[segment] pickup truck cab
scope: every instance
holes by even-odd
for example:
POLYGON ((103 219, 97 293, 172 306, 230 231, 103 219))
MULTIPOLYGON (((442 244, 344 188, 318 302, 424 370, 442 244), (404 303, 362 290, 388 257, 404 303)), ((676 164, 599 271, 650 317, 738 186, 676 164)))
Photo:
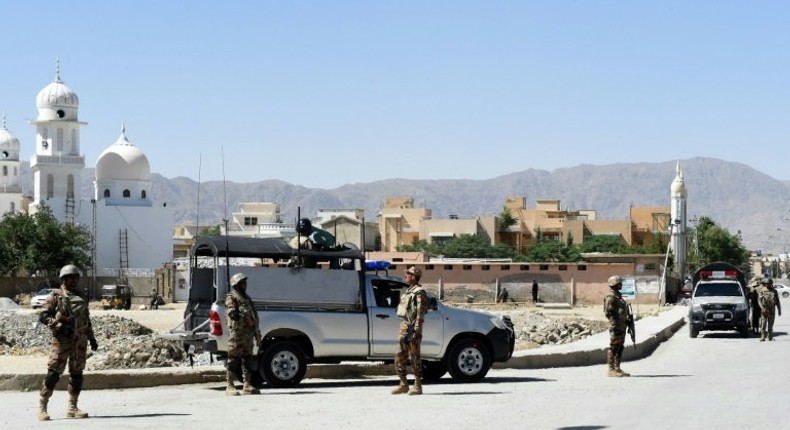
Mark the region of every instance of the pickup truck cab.
POLYGON ((744 290, 745 280, 743 273, 735 266, 721 262, 717 262, 704 266, 697 271, 694 276, 695 285, 691 296, 689 312, 689 333, 691 338, 696 338, 701 330, 736 330, 744 337, 748 337, 749 324, 748 320, 749 310, 749 303, 744 290))
MULTIPOLYGON (((382 273, 368 271, 363 255, 359 251, 346 249, 322 251, 297 251, 279 248, 276 259, 290 263, 260 263, 255 266, 215 266, 213 276, 203 278, 211 282, 216 296, 207 313, 208 322, 206 335, 185 339, 186 346, 193 351, 208 351, 222 359, 226 356, 228 333, 223 299, 227 291, 227 279, 234 273, 243 272, 248 276, 247 291, 254 301, 260 317, 260 328, 263 338, 260 350, 256 350, 256 373, 272 387, 288 387, 297 385, 303 378, 310 363, 338 363, 342 361, 378 361, 390 363, 394 360, 399 321, 396 315, 396 308, 402 293, 408 286, 402 279, 382 273)), ((445 305, 429 293, 429 309, 425 318, 421 348, 425 379, 438 379, 449 371, 453 379, 464 382, 476 382, 483 379, 494 362, 505 362, 512 356, 515 340, 510 318, 445 305)), ((279 245, 280 239, 246 239, 252 241, 244 246, 260 247, 259 252, 279 245)), ((209 239, 200 238, 197 247, 209 239)), ((220 250, 225 244, 217 243, 220 250)))

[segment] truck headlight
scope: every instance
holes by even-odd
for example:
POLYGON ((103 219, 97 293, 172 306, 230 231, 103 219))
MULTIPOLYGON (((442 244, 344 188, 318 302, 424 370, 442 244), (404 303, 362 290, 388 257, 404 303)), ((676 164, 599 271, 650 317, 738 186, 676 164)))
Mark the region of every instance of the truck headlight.
POLYGON ((748 309, 748 307, 746 303, 737 303, 735 307, 736 311, 744 311, 748 309))
POLYGON ((694 312, 701 312, 702 310, 701 304, 697 303, 692 303, 691 310, 694 312))
POLYGON ((507 326, 502 318, 495 316, 490 318, 491 323, 498 329, 507 330, 507 326))

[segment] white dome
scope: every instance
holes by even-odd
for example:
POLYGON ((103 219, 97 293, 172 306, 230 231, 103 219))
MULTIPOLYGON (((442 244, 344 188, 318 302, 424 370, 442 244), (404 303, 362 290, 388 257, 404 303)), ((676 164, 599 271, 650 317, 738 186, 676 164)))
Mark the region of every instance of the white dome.
POLYGON ((19 140, 7 129, 5 122, 5 117, 4 115, 2 125, 0 125, 0 160, 19 160, 20 144, 19 140))
POLYGON ((108 180, 127 180, 150 181, 150 165, 147 157, 127 140, 125 133, 125 128, 122 128, 122 134, 116 142, 104 151, 98 158, 95 172, 97 181, 108 180))
POLYGON ((59 77, 56 80, 48 85, 38 93, 36 100, 37 108, 58 107, 68 107, 79 108, 79 99, 76 93, 69 87, 62 82, 59 77))
POLYGON ((687 193, 683 177, 683 174, 678 163, 676 167, 676 176, 671 185, 671 196, 687 197, 687 193))

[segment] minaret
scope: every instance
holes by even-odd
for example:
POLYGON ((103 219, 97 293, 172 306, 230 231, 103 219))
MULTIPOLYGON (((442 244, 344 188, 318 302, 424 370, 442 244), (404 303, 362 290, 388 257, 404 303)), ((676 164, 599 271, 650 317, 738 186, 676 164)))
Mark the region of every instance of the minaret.
POLYGON ((7 129, 6 122, 6 118, 4 113, 0 127, 0 215, 7 212, 14 213, 18 211, 22 196, 19 180, 20 170, 20 162, 19 158, 20 150, 20 141, 7 129))
POLYGON ((81 174, 84 168, 84 156, 80 154, 80 127, 87 124, 78 120, 79 100, 75 92, 65 85, 60 76, 60 63, 58 59, 55 80, 39 92, 36 99, 37 117, 30 123, 36 127, 36 142, 35 153, 31 158, 31 169, 33 173, 34 190, 33 211, 42 204, 49 206, 56 218, 61 221, 74 221, 75 201, 81 199, 81 174))
POLYGON ((687 215, 687 192, 684 181, 682 172, 678 161, 676 168, 676 176, 671 185, 671 209, 670 230, 671 234, 670 241, 670 246, 673 252, 674 260, 674 273, 682 280, 686 276, 687 253, 687 239, 686 235, 687 215))

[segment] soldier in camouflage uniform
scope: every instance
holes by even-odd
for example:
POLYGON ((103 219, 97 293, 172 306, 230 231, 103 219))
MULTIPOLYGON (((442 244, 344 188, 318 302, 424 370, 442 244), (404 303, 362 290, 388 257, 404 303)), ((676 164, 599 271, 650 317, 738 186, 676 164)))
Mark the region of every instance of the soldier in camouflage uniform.
POLYGON ((760 278, 753 278, 747 286, 747 297, 750 309, 750 328, 754 333, 758 333, 760 330, 760 318, 761 312, 757 290, 760 285, 760 278))
POLYGON ((259 390, 252 385, 252 356, 254 343, 260 345, 261 337, 258 313, 250 296, 246 293, 247 283, 247 276, 242 273, 236 273, 230 280, 231 290, 227 295, 225 301, 227 324, 230 330, 230 336, 228 341, 227 378, 226 395, 231 396, 238 396, 239 394, 234 385, 234 371, 241 367, 243 374, 243 394, 260 394, 259 390))
POLYGON ((407 393, 411 395, 422 395, 422 368, 420 350, 424 318, 428 308, 428 304, 426 292, 419 283, 421 276, 421 270, 412 265, 405 274, 409 288, 401 297, 397 310, 397 316, 401 319, 398 338, 395 360, 396 371, 401 383, 390 392, 393 394, 407 393), (415 382, 413 388, 409 390, 406 373, 406 364, 409 358, 415 377, 415 382))
POLYGON ((66 265, 60 270, 61 288, 52 292, 48 297, 38 320, 49 327, 53 333, 48 364, 48 370, 41 387, 40 394, 38 420, 45 421, 50 419, 47 410, 48 402, 60 377, 63 373, 67 364, 69 369, 69 381, 68 386, 69 400, 66 416, 74 418, 86 418, 89 414, 77 408, 78 399, 83 385, 83 372, 86 363, 88 343, 92 351, 96 351, 98 347, 93 331, 90 318, 87 299, 76 290, 80 277, 79 269, 73 265, 66 265))
POLYGON ((631 375, 620 368, 620 364, 624 348, 625 339, 630 311, 627 303, 623 298, 620 291, 622 287, 622 278, 619 276, 612 276, 607 280, 611 291, 604 297, 604 312, 609 322, 610 344, 607 354, 608 374, 609 377, 626 377, 631 375))
POLYGON ((757 290, 761 312, 761 336, 760 341, 765 341, 766 337, 769 341, 773 341, 773 325, 777 310, 780 317, 781 315, 781 305, 779 297, 774 286, 771 278, 764 278, 760 286, 757 290))

